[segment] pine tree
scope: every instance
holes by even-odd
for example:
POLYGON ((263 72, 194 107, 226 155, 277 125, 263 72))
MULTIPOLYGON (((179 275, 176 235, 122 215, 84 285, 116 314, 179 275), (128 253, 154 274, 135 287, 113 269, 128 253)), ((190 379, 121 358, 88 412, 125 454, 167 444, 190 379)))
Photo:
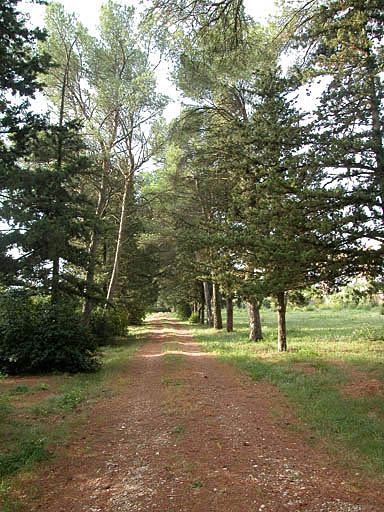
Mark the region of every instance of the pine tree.
POLYGON ((3 193, 3 199, 0 212, 1 216, 9 225, 2 241, 4 249, 17 248, 19 252, 14 265, 14 278, 20 283, 43 286, 51 294, 52 302, 57 302, 63 290, 81 296, 81 284, 69 276, 63 283, 60 275, 64 266, 72 265, 84 270, 86 263, 86 257, 82 247, 89 231, 87 225, 90 221, 89 201, 82 193, 80 184, 81 176, 88 172, 89 163, 85 156, 81 155, 83 144, 76 124, 71 123, 60 127, 54 126, 36 132, 33 137, 27 137, 18 141, 14 148, 25 157, 6 175, 7 186, 3 193), (57 156, 58 140, 61 146, 61 161, 59 166, 57 156), (55 264, 58 268, 55 275, 55 264))
POLYGON ((322 82, 324 88, 316 114, 318 131, 317 155, 320 163, 329 170, 329 182, 348 182, 351 205, 355 213, 355 222, 361 226, 362 236, 382 242, 384 230, 383 218, 384 206, 384 131, 383 105, 384 95, 383 81, 384 59, 383 47, 384 25, 384 11, 379 0, 329 0, 319 5, 312 3, 309 14, 294 31, 294 46, 306 48, 305 58, 300 71, 305 78, 327 77, 327 81, 322 82))

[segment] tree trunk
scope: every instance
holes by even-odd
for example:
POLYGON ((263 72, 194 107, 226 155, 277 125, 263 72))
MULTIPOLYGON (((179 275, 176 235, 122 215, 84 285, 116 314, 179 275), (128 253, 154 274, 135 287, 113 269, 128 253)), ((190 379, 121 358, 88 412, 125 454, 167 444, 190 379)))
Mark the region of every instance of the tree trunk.
POLYGON ((125 239, 125 231, 127 216, 128 203, 129 199, 132 189, 132 176, 130 172, 129 175, 125 176, 124 185, 124 189, 121 210, 118 235, 115 252, 114 262, 111 276, 110 280, 106 300, 107 298, 107 302, 111 302, 115 293, 117 285, 119 274, 119 266, 121 258, 122 250, 125 239))
POLYGON ((199 311, 199 315, 200 323, 204 325, 205 317, 204 319, 205 313, 205 302, 204 287, 202 282, 201 284, 201 306, 199 311))
POLYGON ((212 312, 211 297, 209 286, 209 282, 205 281, 203 283, 205 300, 207 315, 207 324, 212 328, 214 324, 212 312))
MULTIPOLYGON (((85 323, 88 324, 95 304, 94 298, 95 276, 97 261, 97 254, 100 242, 100 234, 97 224, 93 229, 91 236, 91 240, 88 249, 89 262, 86 276, 85 295, 82 312, 83 312, 83 318, 85 323)), ((103 217, 107 202, 107 192, 105 174, 102 178, 101 185, 98 196, 98 200, 95 215, 98 223, 101 223, 102 217, 103 217)), ((107 162, 104 162, 103 166, 103 170, 106 171, 107 162)))
POLYGON ((199 322, 200 324, 204 324, 204 307, 205 306, 201 305, 198 311, 199 318, 199 322))
POLYGON ((255 300, 247 302, 248 309, 249 325, 250 325, 249 340, 252 341, 257 341, 263 339, 261 323, 260 312, 260 308, 259 303, 255 300))
POLYGON ((60 274, 60 259, 58 255, 57 255, 53 258, 52 263, 52 271, 51 294, 51 303, 53 304, 57 304, 59 298, 60 274))
POLYGON ((213 306, 214 328, 217 329, 222 329, 223 327, 222 317, 221 310, 221 295, 220 291, 219 286, 217 283, 213 283, 213 306))
POLYGON ((89 262, 86 277, 85 292, 85 296, 82 310, 84 322, 88 325, 90 320, 91 315, 94 307, 93 294, 94 281, 95 275, 98 244, 98 236, 94 230, 91 236, 91 241, 88 253, 89 255, 89 262))
POLYGON ((227 315, 226 322, 226 328, 227 332, 233 332, 233 299, 231 296, 227 296, 226 299, 226 311, 227 315))
POLYGON ((286 332, 286 298, 284 292, 277 293, 278 309, 278 352, 287 351, 286 332))

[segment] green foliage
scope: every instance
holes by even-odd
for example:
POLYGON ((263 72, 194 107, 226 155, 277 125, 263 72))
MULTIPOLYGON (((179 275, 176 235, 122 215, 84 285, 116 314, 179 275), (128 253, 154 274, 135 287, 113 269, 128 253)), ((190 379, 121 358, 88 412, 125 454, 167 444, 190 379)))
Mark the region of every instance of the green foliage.
POLYGON ((148 305, 146 304, 140 304, 139 299, 138 297, 138 301, 130 304, 130 306, 126 314, 127 321, 127 325, 142 325, 142 324, 147 313, 147 309, 148 305))
POLYGON ((147 265, 148 260, 145 248, 139 247, 139 239, 144 227, 137 220, 143 216, 142 206, 136 196, 136 176, 143 165, 151 158, 161 142, 161 115, 168 98, 158 92, 154 72, 154 66, 149 57, 152 43, 137 24, 134 7, 110 1, 101 7, 98 36, 91 36, 75 15, 68 15, 61 4, 54 2, 46 8, 46 22, 48 35, 44 48, 52 55, 60 71, 50 74, 45 81, 46 87, 45 92, 59 111, 63 99, 65 103, 65 115, 80 116, 84 126, 85 138, 92 150, 95 160, 95 171, 91 179, 85 179, 85 187, 93 205, 96 221, 92 225, 84 244, 89 248, 89 259, 86 271, 86 313, 88 317, 100 297, 97 288, 108 290, 107 295, 108 304, 117 305, 124 300, 130 323, 140 323, 148 305, 156 299, 148 301, 148 291, 155 288, 151 262, 147 265), (66 75, 66 84, 62 83, 66 75))
POLYGON ((181 302, 176 305, 176 313, 178 317, 182 320, 188 320, 192 313, 190 304, 186 302, 181 302))
POLYGON ((29 464, 40 462, 49 458, 51 455, 47 449, 46 449, 44 440, 30 440, 22 442, 18 449, 10 454, 0 454, 0 478, 11 475, 16 472, 21 468, 29 464))
POLYGON ((381 252, 382 241, 384 236, 381 211, 384 199, 384 183, 383 179, 384 157, 383 134, 383 56, 384 16, 380 3, 374 1, 328 0, 324 2, 310 2, 294 16, 293 45, 306 49, 305 66, 300 62, 300 75, 306 80, 307 92, 318 82, 318 77, 328 76, 322 84, 322 93, 315 112, 316 153, 319 164, 331 171, 337 169, 333 174, 334 187, 348 182, 349 190, 345 198, 353 218, 352 222, 359 226, 360 236, 378 240, 379 244, 370 244, 371 258, 376 251, 381 252))
POLYGON ((24 394, 29 392, 30 391, 30 387, 25 385, 18 385, 14 387, 13 387, 9 390, 9 394, 14 395, 24 394))
POLYGON ((181 425, 178 425, 172 429, 171 433, 174 434, 184 434, 185 430, 185 427, 181 425))
POLYGON ((293 305, 294 306, 302 307, 308 305, 309 305, 310 299, 301 292, 300 291, 297 291, 289 293, 289 303, 293 305))
POLYGON ((66 391, 57 395, 48 398, 40 403, 33 406, 30 411, 35 417, 44 417, 62 412, 69 412, 75 410, 78 406, 84 402, 87 396, 87 387, 77 383, 71 387, 65 386, 66 391))
POLYGON ((18 290, 14 290, 3 294, 0 298, 0 370, 9 374, 51 372, 55 371, 64 372, 95 371, 98 367, 96 348, 96 344, 90 330, 83 324, 80 314, 75 311, 73 305, 69 303, 50 304, 45 300, 35 301, 26 293, 18 290))
MULTIPOLYGON (((45 55, 39 55, 36 49, 36 42, 44 39, 45 35, 41 30, 26 28, 26 17, 21 14, 17 8, 18 0, 0 0, 1 23, 0 28, 0 123, 1 134, 11 134, 22 126, 26 130, 40 124, 39 120, 28 111, 28 98, 32 97, 39 87, 38 74, 47 69, 50 58, 45 55), (18 101, 10 101, 12 96, 18 96, 18 101)), ((0 141, 0 159, 3 165, 1 171, 7 166, 12 167, 17 159, 21 156, 12 146, 5 142, 5 138, 3 136, 0 141)))
POLYGON ((99 307, 92 312, 90 327, 93 335, 97 341, 99 346, 107 345, 115 336, 123 336, 126 332, 128 324, 128 317, 126 312, 116 307, 107 308, 99 307))
POLYGON ((57 274, 54 289, 54 271, 50 272, 50 267, 57 265, 57 273, 64 274, 64 268, 73 265, 83 269, 87 262, 87 256, 83 246, 88 234, 88 224, 92 216, 90 211, 88 198, 81 190, 81 183, 88 172, 89 162, 84 156, 84 145, 80 136, 78 123, 72 122, 61 126, 46 126, 25 135, 14 144, 19 153, 25 153, 24 161, 16 168, 12 168, 3 174, 4 197, 0 209, 0 218, 9 225, 1 240, 0 250, 4 252, 17 248, 24 257, 16 259, 9 269, 7 282, 27 286, 44 284, 46 290, 51 289, 57 300, 59 288, 73 294, 79 294, 79 278, 72 272, 72 279, 59 279, 57 274), (58 162, 59 144, 60 140, 60 166, 58 162))
POLYGON ((200 317, 198 313, 196 312, 192 312, 188 320, 190 324, 199 324, 200 322, 200 317))

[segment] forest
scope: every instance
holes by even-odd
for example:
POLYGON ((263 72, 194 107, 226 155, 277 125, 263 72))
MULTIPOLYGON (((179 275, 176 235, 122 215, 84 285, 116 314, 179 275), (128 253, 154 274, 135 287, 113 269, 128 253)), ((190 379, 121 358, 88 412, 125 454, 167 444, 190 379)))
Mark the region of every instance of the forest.
POLYGON ((260 308, 265 301, 275 304, 278 318, 277 351, 287 351, 286 304, 303 304, 309 293, 324 297, 359 279, 367 283, 363 293, 383 292, 382 242, 384 235, 384 11, 381 0, 280 0, 277 14, 265 25, 248 16, 243 0, 154 0, 142 8, 107 0, 101 9, 97 36, 57 1, 46 5, 44 27, 31 27, 17 0, 0 0, 0 221, 0 373, 5 375, 59 371, 89 373, 99 368, 98 348, 113 337, 123 334, 129 325, 139 325, 150 310, 171 310, 192 321, 223 329, 222 310, 225 304, 227 332, 233 331, 233 304, 243 304, 248 310, 250 341, 263 338, 260 308), (165 63, 170 69, 170 79, 182 100, 179 115, 168 121, 164 110, 175 99, 158 91, 158 68, 165 63), (35 111, 36 98, 45 106, 42 113, 35 111))

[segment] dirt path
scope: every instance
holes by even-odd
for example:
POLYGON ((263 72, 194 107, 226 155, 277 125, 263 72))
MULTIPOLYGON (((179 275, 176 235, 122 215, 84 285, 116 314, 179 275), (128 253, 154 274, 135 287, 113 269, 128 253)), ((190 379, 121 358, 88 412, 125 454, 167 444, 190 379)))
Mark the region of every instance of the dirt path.
POLYGON ((384 511, 384 499, 380 496, 381 489, 360 480, 358 475, 344 475, 334 470, 332 461, 317 449, 313 449, 291 428, 294 421, 278 392, 266 383, 253 382, 232 368, 201 352, 191 336, 171 319, 158 317, 152 321, 152 337, 132 361, 130 370, 133 380, 124 393, 113 399, 98 403, 89 413, 88 425, 79 432, 65 454, 45 466, 42 476, 45 493, 29 505, 32 511, 55 512, 121 512, 142 511, 165 512, 251 512, 308 511, 314 512, 371 511, 384 511))

